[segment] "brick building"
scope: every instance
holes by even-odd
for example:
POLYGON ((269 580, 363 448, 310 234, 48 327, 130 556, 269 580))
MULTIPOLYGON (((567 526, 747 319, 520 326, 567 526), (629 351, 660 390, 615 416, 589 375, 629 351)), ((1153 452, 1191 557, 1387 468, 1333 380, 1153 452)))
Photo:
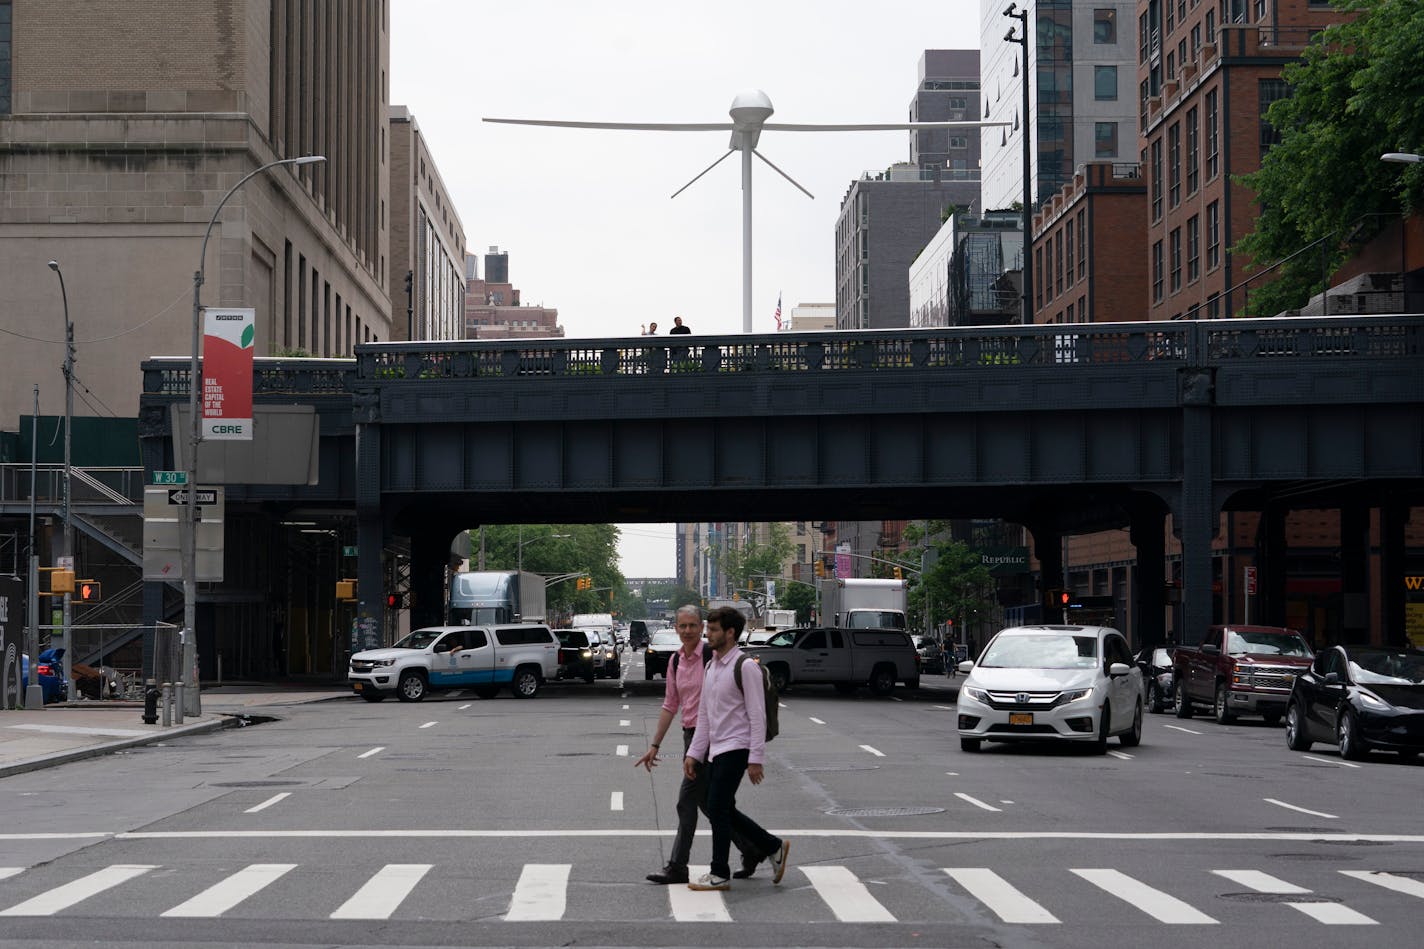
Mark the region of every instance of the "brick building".
POLYGON ((485 256, 485 278, 479 278, 477 258, 472 253, 465 256, 466 291, 464 302, 464 339, 562 338, 565 330, 558 323, 558 309, 521 305, 520 290, 509 281, 508 253, 493 245, 485 256))
POLYGON ((463 226, 416 120, 405 106, 391 106, 389 120, 391 180, 390 209, 390 256, 393 276, 391 340, 449 340, 463 338, 465 295, 464 262, 466 250, 463 226))

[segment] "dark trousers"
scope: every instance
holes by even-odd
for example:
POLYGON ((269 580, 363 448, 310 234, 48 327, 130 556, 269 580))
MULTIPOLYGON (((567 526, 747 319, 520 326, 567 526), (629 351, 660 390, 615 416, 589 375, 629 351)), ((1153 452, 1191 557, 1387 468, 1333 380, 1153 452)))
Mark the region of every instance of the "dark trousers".
MULTIPOLYGON (((708 768, 703 766, 698 768, 696 780, 689 780, 684 777, 680 785, 676 808, 678 825, 668 862, 670 866, 684 867, 688 864, 698 819, 699 810, 705 810, 708 768)), ((745 839, 734 832, 733 839, 739 851, 745 854, 759 855, 763 852, 748 845, 745 839)), ((684 758, 690 746, 695 730, 691 728, 683 728, 684 758)))
POLYGON ((748 749, 735 749, 718 755, 700 769, 708 772, 705 808, 712 830, 712 856, 709 871, 715 876, 730 877, 729 856, 733 838, 739 838, 739 847, 748 852, 764 857, 778 853, 782 842, 736 808, 736 792, 747 769, 749 753, 748 749))

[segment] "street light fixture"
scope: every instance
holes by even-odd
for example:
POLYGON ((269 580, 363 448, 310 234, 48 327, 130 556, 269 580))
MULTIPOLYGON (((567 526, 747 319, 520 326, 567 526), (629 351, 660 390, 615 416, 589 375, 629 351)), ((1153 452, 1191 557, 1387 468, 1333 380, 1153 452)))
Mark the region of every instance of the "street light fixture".
POLYGON ((1380 160, 1385 162, 1410 164, 1424 162, 1424 157, 1419 154, 1411 153, 1392 152, 1383 154, 1380 160))
POLYGON ((1002 13, 1007 17, 1019 20, 1019 26, 1010 28, 1004 37, 1004 41, 1018 44, 1022 47, 1023 65, 1021 85, 1022 93, 1022 133, 1023 197, 1022 201, 1023 231, 1022 288, 1023 297, 1021 320, 1023 325, 1033 324, 1033 302, 1032 224, 1033 206, 1031 171, 1031 145, 1030 84, 1031 78, 1029 50, 1028 9, 1018 11, 1016 3, 1011 3, 1002 13))
POLYGON ((554 534, 540 535, 533 537, 526 541, 522 537, 522 525, 519 526, 519 538, 517 542, 517 569, 522 572, 522 553, 525 545, 531 543, 542 540, 550 539, 567 538, 573 535, 565 534, 554 534))
MULTIPOLYGON (((73 541, 71 514, 72 479, 71 470, 71 433, 73 410, 73 371, 76 351, 73 328, 67 305, 67 294, 61 268, 58 260, 50 259, 47 266, 57 274, 60 283, 65 327, 66 353, 62 370, 65 381, 65 408, 63 498, 63 557, 70 558, 72 571, 73 541)), ((72 602, 71 593, 65 592, 62 601, 62 633, 65 652, 62 660, 63 672, 66 682, 72 682, 72 666, 74 645, 71 640, 72 626, 72 602)))
MULTIPOLYGON (((247 182, 261 173, 282 165, 304 165, 327 161, 324 156, 313 155, 272 161, 260 166, 237 181, 218 203, 206 228, 200 254, 199 266, 194 275, 192 329, 189 387, 189 406, 191 425, 186 463, 186 501, 184 505, 180 543, 183 562, 184 622, 184 643, 196 643, 196 545, 197 501, 197 454, 202 435, 199 395, 201 320, 200 291, 204 281, 206 250, 211 233, 219 215, 229 199, 247 182)), ((193 681, 191 693, 196 700, 198 693, 197 683, 193 681)), ((184 669, 185 677, 191 670, 184 669)))

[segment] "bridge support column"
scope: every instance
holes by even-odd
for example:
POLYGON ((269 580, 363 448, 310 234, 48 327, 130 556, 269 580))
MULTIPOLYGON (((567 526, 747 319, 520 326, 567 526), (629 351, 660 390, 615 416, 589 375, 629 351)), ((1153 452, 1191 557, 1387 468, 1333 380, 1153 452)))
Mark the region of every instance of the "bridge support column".
POLYGON ((450 538, 443 527, 440 531, 427 530, 413 535, 411 539, 410 585, 412 598, 410 608, 411 629, 443 624, 445 616, 445 582, 450 556, 450 538))
POLYGON ((1049 605, 1045 595, 1047 590, 1061 586, 1064 567, 1062 553, 1062 534, 1057 530, 1041 525, 1027 525, 1033 541, 1034 555, 1040 564, 1039 600, 1044 604, 1044 614, 1043 621, 1047 623, 1059 623, 1063 621, 1063 611, 1049 605))
POLYGON ((356 500, 358 560, 357 569, 357 608, 355 641, 350 644, 352 652, 388 645, 386 641, 384 554, 386 536, 381 511, 381 490, 380 467, 381 442, 377 400, 369 394, 358 394, 353 403, 358 422, 356 426, 355 488, 356 500))
POLYGON ((1130 539, 1136 549, 1136 562, 1132 582, 1132 601, 1131 632, 1138 647, 1162 645, 1165 641, 1165 510, 1154 504, 1142 504, 1131 512, 1130 525, 1130 539))
POLYGON ((1405 626, 1405 603, 1407 586, 1404 578, 1405 552, 1405 530, 1410 514, 1410 507, 1392 496, 1380 508, 1380 539, 1381 643, 1392 646, 1406 645, 1405 626))
POLYGON ((1346 642, 1369 642, 1369 559, 1370 509, 1360 499, 1352 498, 1342 504, 1340 511, 1342 614, 1342 640, 1346 642))
POLYGON ((1261 595, 1258 615, 1253 615, 1253 619, 1262 625, 1286 626, 1286 575, 1287 545, 1286 524, 1288 509, 1278 504, 1267 504, 1261 514, 1261 522, 1258 532, 1258 556, 1260 563, 1259 578, 1261 595))
POLYGON ((1212 620, 1213 595, 1212 584, 1212 541, 1218 527, 1218 515, 1214 501, 1213 482, 1212 406, 1214 399, 1214 382, 1210 368, 1185 369, 1181 382, 1182 420, 1182 481, 1179 510, 1175 512, 1182 542, 1182 627, 1178 632, 1179 644, 1199 644, 1212 620))

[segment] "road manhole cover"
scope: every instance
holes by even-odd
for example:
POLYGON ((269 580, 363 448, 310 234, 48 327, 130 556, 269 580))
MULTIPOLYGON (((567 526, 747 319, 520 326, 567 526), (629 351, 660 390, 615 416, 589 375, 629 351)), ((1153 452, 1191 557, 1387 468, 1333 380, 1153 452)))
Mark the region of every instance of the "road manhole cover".
POLYGON ((916 806, 907 807, 882 807, 848 808, 837 807, 824 810, 827 815, 862 818, 877 817, 897 817, 920 816, 940 813, 944 812, 944 808, 916 806))
POLYGON ((294 780, 251 780, 247 781, 227 782, 220 783, 216 782, 210 784, 211 787, 230 788, 253 788, 299 786, 308 784, 310 782, 294 780))
POLYGON ((859 765, 850 764, 846 765, 824 766, 806 767, 795 769, 803 773, 851 772, 860 771, 868 771, 879 770, 878 766, 872 765, 859 765))

